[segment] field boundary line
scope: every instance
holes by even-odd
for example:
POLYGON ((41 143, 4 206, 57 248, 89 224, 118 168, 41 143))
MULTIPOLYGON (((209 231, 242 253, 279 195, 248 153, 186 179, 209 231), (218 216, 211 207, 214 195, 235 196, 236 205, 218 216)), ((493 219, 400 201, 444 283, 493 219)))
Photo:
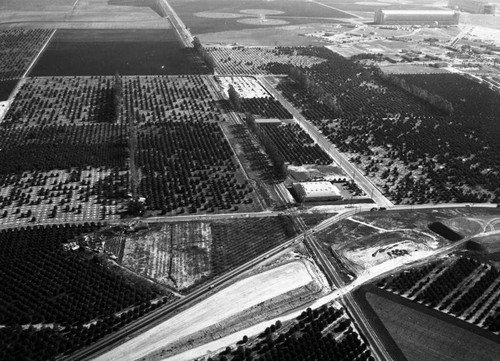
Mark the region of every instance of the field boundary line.
POLYGON ((35 58, 31 63, 27 70, 26 71, 22 76, 22 78, 26 78, 27 75, 31 70, 40 57, 41 55, 45 50, 48 45, 55 34, 57 30, 58 29, 54 29, 52 33, 47 40, 40 50, 35 58))

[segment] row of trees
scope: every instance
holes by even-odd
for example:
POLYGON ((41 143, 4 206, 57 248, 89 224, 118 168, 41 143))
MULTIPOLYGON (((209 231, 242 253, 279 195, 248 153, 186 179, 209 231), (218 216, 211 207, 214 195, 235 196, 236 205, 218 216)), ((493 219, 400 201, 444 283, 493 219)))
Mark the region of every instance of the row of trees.
POLYGON ((400 87, 406 91, 427 102, 439 109, 445 114, 448 115, 452 114, 454 109, 452 103, 441 96, 432 92, 428 90, 407 82, 404 78, 391 74, 385 73, 378 68, 377 74, 384 80, 389 82, 400 87))
POLYGON ((200 56, 206 64, 211 72, 213 73, 216 67, 216 63, 215 60, 210 52, 205 49, 202 44, 198 37, 195 36, 193 39, 193 47, 194 49, 200 56))
POLYGON ((287 166, 285 163, 284 157, 275 144, 265 131, 257 124, 253 115, 248 113, 246 113, 245 120, 250 130, 258 137, 259 141, 264 148, 266 152, 271 160, 275 173, 277 179, 285 179, 288 174, 287 166))
POLYGON ((336 96, 332 94, 327 92, 313 80, 309 76, 306 72, 301 69, 297 67, 291 66, 288 73, 289 78, 297 83, 308 92, 310 96, 316 99, 320 103, 326 106, 332 113, 332 117, 337 117, 342 116, 343 113, 341 105, 340 105, 336 96))
POLYGON ((208 359, 211 361, 216 360, 222 361, 265 360, 317 360, 374 361, 371 351, 360 337, 358 333, 353 330, 351 321, 346 316, 344 310, 325 306, 313 310, 309 308, 300 315, 297 320, 288 325, 283 325, 279 320, 265 329, 258 340, 253 341, 244 336, 234 351, 229 345, 224 351, 208 359))

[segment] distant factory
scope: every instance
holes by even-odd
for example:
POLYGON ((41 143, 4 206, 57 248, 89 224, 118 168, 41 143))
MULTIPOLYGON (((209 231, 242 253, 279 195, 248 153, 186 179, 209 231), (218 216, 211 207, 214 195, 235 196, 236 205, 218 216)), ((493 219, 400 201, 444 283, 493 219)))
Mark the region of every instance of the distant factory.
POLYGON ((449 8, 475 14, 495 14, 496 9, 496 5, 489 2, 485 0, 449 0, 448 5, 449 8))
POLYGON ((456 25, 459 21, 459 13, 452 10, 376 10, 374 20, 375 24, 396 25, 456 25))

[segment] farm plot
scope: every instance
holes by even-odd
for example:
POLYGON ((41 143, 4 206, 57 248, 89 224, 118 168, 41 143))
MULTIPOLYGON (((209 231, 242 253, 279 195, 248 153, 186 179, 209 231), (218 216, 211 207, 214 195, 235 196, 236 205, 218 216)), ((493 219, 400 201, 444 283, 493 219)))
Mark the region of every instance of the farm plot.
MULTIPOLYGON (((199 222, 181 222, 173 224, 168 223, 161 226, 160 230, 132 236, 126 238, 121 263, 125 266, 139 274, 155 280, 159 283, 181 291, 201 282, 211 274, 210 252, 212 247, 212 237, 210 224, 199 222)), ((105 244, 105 249, 109 248, 105 244)))
POLYGON ((500 348, 497 342, 482 336, 473 331, 457 325, 413 307, 405 303, 400 303, 396 300, 374 293, 367 293, 366 298, 374 312, 381 321, 402 352, 405 358, 410 361, 452 359, 457 361, 482 360, 495 360, 500 348))
POLYGON ((0 145, 0 216, 4 224, 43 223, 57 221, 71 221, 113 219, 119 218, 117 211, 123 206, 128 188, 128 177, 126 143, 124 136, 125 128, 119 125, 102 124, 89 126, 62 125, 56 126, 0 127, 1 140, 0 145))
POLYGON ((224 94, 229 98, 229 88, 232 87, 239 96, 239 112, 252 114, 258 117, 284 119, 290 119, 294 117, 264 88, 256 78, 252 77, 216 77, 224 94))
POLYGON ((116 74, 125 75, 162 75, 185 74, 206 74, 210 73, 204 62, 193 49, 183 49, 176 38, 174 30, 139 30, 114 30, 76 29, 74 30, 59 30, 30 73, 30 76, 67 76, 112 75, 116 74))
POLYGON ((126 117, 124 113, 126 109, 132 109, 138 123, 153 123, 168 121, 177 121, 222 120, 221 114, 216 105, 214 97, 210 91, 204 78, 197 76, 170 76, 166 77, 160 76, 120 77, 122 83, 123 101, 122 114, 116 114, 114 101, 115 77, 89 76, 91 77, 55 77, 29 78, 21 88, 4 120, 8 124, 39 125, 106 123, 115 122, 117 117, 118 122, 122 122, 126 117))
POLYGON ((286 162, 298 166, 306 164, 327 165, 332 163, 333 161, 311 138, 297 123, 289 124, 270 124, 262 123, 260 125, 266 132, 277 146, 284 158, 286 162))
POLYGON ((488 264, 482 264, 474 259, 459 257, 437 262, 433 264, 410 270, 380 281, 378 286, 425 305, 450 314, 461 319, 494 332, 500 331, 500 320, 498 316, 500 296, 500 271, 488 264))
POLYGON ((27 71, 29 66, 39 52, 50 37, 53 30, 45 29, 29 29, 14 28, 10 29, 0 29, 0 81, 18 79, 27 71))
POLYGON ((500 170, 500 164, 495 154, 499 153, 497 140, 500 129, 492 116, 472 117, 459 111, 448 115, 408 93, 384 81, 370 70, 351 60, 345 59, 335 54, 323 53, 326 61, 307 70, 293 72, 307 77, 310 82, 283 81, 277 88, 310 120, 377 185, 394 203, 463 202, 497 202, 500 192, 496 178, 500 170), (318 89, 331 96, 331 104, 318 100, 318 89))
POLYGON ((4 119, 4 123, 19 125, 58 125, 79 124, 91 122, 108 123, 114 120, 113 88, 114 82, 112 77, 49 77, 45 78, 28 78, 20 89, 4 119))
POLYGON ((60 170, 56 169, 46 172, 24 172, 21 176, 13 175, 4 176, 2 186, 0 190, 0 217, 3 226, 18 226, 31 223, 75 222, 82 221, 111 220, 120 218, 120 213, 125 207, 125 196, 128 189, 128 171, 105 168, 96 168, 88 167, 83 170, 75 168, 69 170, 60 170))
POLYGON ((272 248, 277 246, 295 234, 294 230, 289 228, 289 220, 283 218, 267 217, 265 218, 255 218, 244 220, 238 220, 223 222, 217 222, 212 225, 212 229, 213 249, 212 254, 213 270, 214 274, 220 274, 248 261, 272 248))
MULTIPOLYGON (((416 75, 410 74, 402 74, 397 76, 403 79, 408 83, 440 96, 452 103, 453 107, 453 113, 475 118, 478 122, 482 117, 498 117, 500 114, 500 110, 497 105, 500 101, 500 95, 487 87, 463 76, 458 74, 446 74, 420 74, 416 75)), ((474 123, 471 119, 470 124, 474 123)))
POLYGON ((137 273, 154 280, 161 284, 175 289, 179 291, 186 291, 209 278, 216 276, 244 263, 264 252, 278 245, 293 235, 289 222, 282 217, 256 218, 210 222, 187 222, 167 223, 153 226, 152 230, 144 231, 131 236, 117 237, 105 240, 104 245, 105 251, 113 253, 122 264, 137 273))
POLYGON ((173 8, 193 34, 200 34, 252 28, 259 26, 280 25, 285 23, 294 24, 300 24, 312 22, 329 22, 336 18, 352 17, 344 12, 321 6, 315 3, 298 0, 279 0, 270 2, 265 0, 248 0, 240 1, 220 0, 207 2, 172 0, 170 2, 173 8), (261 21, 263 17, 270 22, 261 21))
POLYGON ((179 122, 193 122, 218 121, 224 119, 217 105, 216 100, 208 85, 208 80, 200 76, 171 76, 167 77, 161 76, 142 76, 140 77, 122 77, 125 106, 133 110, 139 123, 154 124, 174 121, 179 122))
POLYGON ((257 208, 252 188, 242 174, 235 161, 233 153, 218 124, 211 122, 172 122, 159 125, 146 125, 141 128, 138 134, 138 146, 137 163, 140 168, 142 175, 138 191, 147 198, 147 207, 152 210, 161 210, 163 214, 169 213, 173 214, 222 211, 223 210, 240 211, 251 211, 257 208))
POLYGON ((370 349, 363 339, 362 335, 353 323, 343 307, 339 303, 329 304, 313 310, 309 308, 301 313, 295 320, 283 323, 279 320, 269 326, 258 336, 250 339, 246 336, 235 345, 231 345, 216 354, 211 354, 211 359, 221 361, 230 357, 235 361, 240 355, 263 356, 272 355, 286 360, 295 358, 304 359, 310 357, 318 359, 369 360, 373 359, 370 349))
POLYGON ((160 305, 174 298, 172 294, 161 295, 145 284, 134 283, 124 277, 113 272, 105 265, 81 252, 64 250, 63 245, 76 236, 97 230, 102 225, 93 223, 81 225, 60 225, 41 227, 0 230, 0 305, 0 322, 2 326, 0 330, 0 359, 5 360, 23 359, 42 360, 50 359, 72 352, 92 343, 160 305))
POLYGON ((221 75, 231 75, 235 74, 248 75, 264 75, 269 74, 267 67, 268 63, 285 64, 285 66, 280 67, 276 64, 273 69, 273 73, 278 73, 287 74, 287 65, 291 65, 303 68, 308 68, 315 64, 322 63, 325 59, 311 55, 302 54, 301 48, 271 47, 262 48, 256 47, 247 48, 243 47, 206 47, 207 51, 212 55, 215 61, 217 73, 221 75))

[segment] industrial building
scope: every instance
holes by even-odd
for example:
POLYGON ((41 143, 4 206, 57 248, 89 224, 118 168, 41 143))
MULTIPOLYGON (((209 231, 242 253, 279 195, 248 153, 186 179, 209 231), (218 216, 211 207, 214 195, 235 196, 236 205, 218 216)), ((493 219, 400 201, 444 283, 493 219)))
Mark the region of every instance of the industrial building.
POLYGON ((475 14, 495 14, 496 9, 496 5, 489 2, 485 0, 449 0, 448 5, 449 8, 475 14))
POLYGON ((459 21, 459 13, 452 10, 376 10, 374 20, 375 24, 398 25, 456 25, 459 21))
POLYGON ((323 181, 321 182, 306 182, 294 183, 292 186, 297 196, 299 201, 303 202, 312 201, 333 201, 342 199, 339 189, 334 185, 327 181, 323 181))

